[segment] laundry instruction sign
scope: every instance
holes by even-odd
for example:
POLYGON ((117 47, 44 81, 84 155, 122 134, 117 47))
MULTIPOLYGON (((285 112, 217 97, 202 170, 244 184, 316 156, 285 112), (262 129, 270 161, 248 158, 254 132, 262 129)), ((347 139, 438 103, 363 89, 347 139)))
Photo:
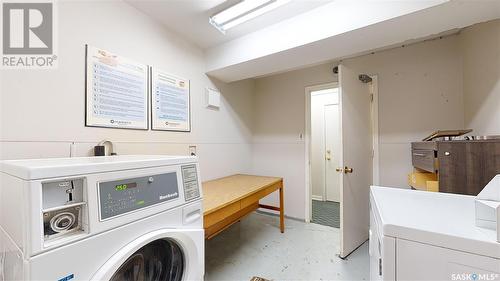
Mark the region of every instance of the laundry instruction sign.
POLYGON ((55 3, 51 1, 38 2, 36 1, 27 3, 2 1, 2 68, 15 69, 48 69, 57 67, 56 37, 55 26, 56 20, 55 3))

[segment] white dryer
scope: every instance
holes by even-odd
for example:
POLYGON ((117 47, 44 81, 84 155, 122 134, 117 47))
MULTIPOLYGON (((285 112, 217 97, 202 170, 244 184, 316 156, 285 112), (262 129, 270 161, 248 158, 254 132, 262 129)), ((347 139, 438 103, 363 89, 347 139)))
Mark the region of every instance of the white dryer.
POLYGON ((202 280, 204 273, 204 239, 201 185, 198 165, 196 157, 158 156, 111 156, 99 157, 24 160, 0 161, 0 280, 145 280, 202 280))
POLYGON ((372 186, 370 192, 370 225, 369 236, 370 280, 452 280, 489 281, 500 280, 500 244, 496 240, 496 232, 491 229, 485 229, 475 226, 475 197, 466 195, 411 190, 402 188, 393 188, 372 186))

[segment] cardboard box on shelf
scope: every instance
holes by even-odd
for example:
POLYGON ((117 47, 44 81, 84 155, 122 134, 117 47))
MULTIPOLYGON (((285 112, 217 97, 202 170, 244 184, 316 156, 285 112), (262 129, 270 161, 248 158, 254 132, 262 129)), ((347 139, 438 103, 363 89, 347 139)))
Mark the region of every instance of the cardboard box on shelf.
POLYGON ((419 190, 427 190, 427 182, 430 181, 437 181, 437 174, 433 173, 425 172, 413 172, 408 175, 408 184, 412 187, 419 190))
POLYGON ((428 191, 435 192, 439 192, 439 182, 437 181, 427 181, 426 184, 426 190, 428 191))

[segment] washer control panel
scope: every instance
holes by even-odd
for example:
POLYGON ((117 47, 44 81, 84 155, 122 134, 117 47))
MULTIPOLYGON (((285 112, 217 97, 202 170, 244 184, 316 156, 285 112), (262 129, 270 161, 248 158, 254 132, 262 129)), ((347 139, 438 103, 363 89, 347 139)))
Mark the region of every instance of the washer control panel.
POLYGON ((176 171, 170 173, 134 178, 98 183, 100 210, 100 221, 105 220, 123 214, 160 203, 173 200, 179 198, 179 189, 176 171))

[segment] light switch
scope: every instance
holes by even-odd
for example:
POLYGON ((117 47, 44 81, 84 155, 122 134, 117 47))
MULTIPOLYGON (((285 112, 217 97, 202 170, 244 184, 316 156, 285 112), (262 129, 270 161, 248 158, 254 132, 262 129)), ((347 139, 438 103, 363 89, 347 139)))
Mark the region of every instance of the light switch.
POLYGON ((196 146, 189 146, 189 155, 192 156, 196 156, 196 146))
POLYGON ((218 90, 210 88, 208 88, 206 89, 206 93, 207 99, 206 97, 207 103, 207 107, 209 108, 213 108, 218 109, 220 106, 220 93, 218 90))

